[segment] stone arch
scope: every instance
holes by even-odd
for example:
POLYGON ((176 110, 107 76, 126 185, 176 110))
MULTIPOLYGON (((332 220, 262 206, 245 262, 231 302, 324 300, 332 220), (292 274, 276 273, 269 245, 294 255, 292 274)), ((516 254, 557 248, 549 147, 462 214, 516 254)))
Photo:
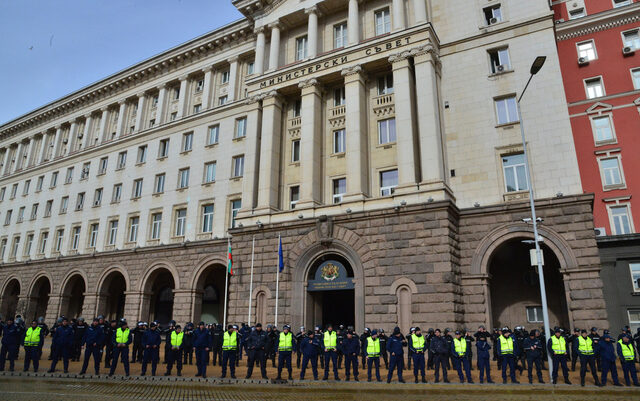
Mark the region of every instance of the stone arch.
POLYGON ((408 332, 413 323, 411 305, 412 307, 412 294, 417 294, 417 287, 413 281, 405 277, 400 277, 393 282, 390 287, 390 294, 396 296, 397 308, 396 310, 397 314, 397 324, 403 332, 408 332))
POLYGON ((23 288, 20 280, 18 276, 12 275, 5 280, 0 295, 0 315, 3 319, 9 316, 15 315, 18 310, 18 305, 20 294, 23 288))
POLYGON ((221 323, 223 318, 224 310, 224 282, 226 273, 227 259, 219 255, 211 255, 201 258, 194 269, 189 281, 189 289, 191 293, 191 320, 195 322, 204 321, 207 323, 221 323))
POLYGON ((179 274, 177 268, 169 261, 165 259, 160 260, 155 260, 148 264, 143 273, 138 280, 137 286, 138 291, 142 292, 146 292, 146 289, 151 281, 150 280, 154 274, 159 270, 164 269, 170 272, 173 278, 174 282, 174 288, 177 289, 181 288, 180 283, 179 274))
POLYGON ((60 298, 60 306, 59 315, 64 315, 70 318, 79 317, 82 313, 84 302, 85 294, 88 288, 88 282, 86 273, 80 269, 73 269, 72 271, 68 272, 62 281, 59 294, 60 298))
POLYGON ((403 286, 409 288, 412 294, 416 294, 418 292, 416 284, 411 279, 404 277, 400 277, 393 282, 390 287, 390 292, 391 296, 396 294, 398 289, 403 286))
POLYGON ((197 289, 198 282, 204 272, 210 267, 217 264, 224 266, 228 265, 227 264, 227 258, 217 255, 211 255, 200 259, 193 271, 189 283, 189 289, 197 289))
POLYGON ((95 289, 95 293, 100 293, 104 285, 105 281, 111 274, 115 272, 119 272, 123 277, 125 281, 125 288, 128 292, 131 288, 129 275, 123 265, 117 264, 116 265, 112 265, 103 270, 98 279, 95 289))
POLYGON ((34 275, 27 292, 28 302, 27 310, 24 317, 26 321, 42 316, 49 321, 55 318, 54 314, 57 312, 57 305, 55 305, 56 309, 50 311, 49 304, 51 294, 55 293, 53 287, 53 281, 49 273, 45 271, 40 271, 34 275), (53 316, 48 316, 50 314, 53 316))
POLYGON ((269 308, 269 301, 272 297, 271 291, 268 287, 263 285, 260 285, 253 289, 251 296, 251 302, 255 302, 255 307, 253 310, 252 315, 256 318, 250 323, 254 324, 257 323, 261 323, 265 325, 267 321, 267 312, 269 308))
POLYGON ((103 315, 109 320, 123 317, 125 313, 125 302, 126 300, 125 293, 131 290, 129 275, 122 265, 112 265, 104 269, 97 281, 97 285, 95 289, 96 301, 96 315, 103 315), (121 277, 123 282, 117 280, 121 277))
POLYGON ((153 260, 146 268, 138 280, 137 287, 141 294, 140 312, 139 319, 147 321, 157 320, 160 324, 166 324, 173 318, 175 294, 181 288, 178 271, 172 263, 166 260, 153 260))

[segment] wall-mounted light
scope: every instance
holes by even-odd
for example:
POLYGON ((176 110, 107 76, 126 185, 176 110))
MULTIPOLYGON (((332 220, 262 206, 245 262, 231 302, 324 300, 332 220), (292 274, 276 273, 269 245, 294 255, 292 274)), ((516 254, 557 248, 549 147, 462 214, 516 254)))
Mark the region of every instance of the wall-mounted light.
POLYGON ((402 200, 400 203, 400 205, 404 207, 404 206, 408 205, 407 204, 406 200, 402 200))
POLYGON ((346 211, 347 214, 351 214, 352 212, 353 211, 349 208, 347 208, 346 211))
POLYGON ((304 217, 302 213, 300 213, 300 215, 299 213, 297 217, 300 219, 304 219, 302 218, 304 217))
POLYGON ((474 207, 480 207, 480 203, 479 202, 475 202, 474 205, 474 207))

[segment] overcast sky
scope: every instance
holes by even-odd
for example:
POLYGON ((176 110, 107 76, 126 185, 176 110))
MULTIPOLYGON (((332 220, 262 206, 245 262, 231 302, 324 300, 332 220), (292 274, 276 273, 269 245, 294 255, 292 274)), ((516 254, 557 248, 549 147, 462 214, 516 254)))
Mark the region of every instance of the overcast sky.
POLYGON ((232 4, 230 0, 0 0, 0 124, 8 121, 136 63, 242 17, 232 4))

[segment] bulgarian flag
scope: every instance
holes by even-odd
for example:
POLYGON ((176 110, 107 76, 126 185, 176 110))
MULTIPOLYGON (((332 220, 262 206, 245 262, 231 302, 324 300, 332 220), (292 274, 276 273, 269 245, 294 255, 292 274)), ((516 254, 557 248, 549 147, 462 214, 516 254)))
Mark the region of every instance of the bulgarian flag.
POLYGON ((227 273, 231 276, 235 275, 234 274, 233 269, 232 248, 231 247, 230 238, 228 241, 228 256, 227 254, 228 262, 227 273))

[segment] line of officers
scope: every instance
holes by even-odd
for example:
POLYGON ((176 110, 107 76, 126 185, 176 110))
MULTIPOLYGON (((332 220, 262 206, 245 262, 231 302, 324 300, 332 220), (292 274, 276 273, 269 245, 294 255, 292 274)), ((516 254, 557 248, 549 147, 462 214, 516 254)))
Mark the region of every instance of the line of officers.
POLYGON ((31 364, 37 373, 45 336, 52 333, 50 372, 54 372, 59 359, 63 361, 64 373, 68 372, 69 360, 80 360, 81 349, 85 350, 81 374, 85 374, 91 359, 98 376, 103 354, 109 375, 113 375, 119 361, 124 365, 125 375, 129 375, 129 347, 133 344, 133 362, 142 362, 141 374, 145 375, 150 363, 151 375, 155 376, 163 342, 167 376, 171 375, 174 364, 180 377, 183 363, 191 363, 195 352, 198 377, 206 378, 209 355, 213 351, 213 366, 219 359, 224 379, 229 369, 230 378, 236 378, 235 371, 244 350, 248 358, 246 378, 251 378, 254 366, 259 366, 262 378, 267 380, 266 367, 268 358, 274 367, 277 353, 277 380, 282 380, 282 370, 287 369, 288 379, 292 380, 292 354, 297 353, 296 364, 300 371, 300 379, 304 381, 306 371, 310 364, 314 380, 318 380, 318 360, 324 371, 323 380, 328 380, 331 366, 335 380, 340 380, 338 372, 344 362, 346 380, 359 380, 359 365, 367 369, 367 380, 372 381, 372 372, 380 382, 380 357, 385 363, 388 384, 396 373, 399 381, 404 383, 403 371, 412 365, 415 382, 427 383, 425 369, 434 369, 435 383, 440 382, 440 372, 444 382, 449 383, 447 372, 453 365, 461 383, 471 382, 472 350, 475 341, 480 383, 491 383, 490 349, 502 373, 503 383, 519 383, 514 371, 527 369, 529 382, 533 383, 533 370, 535 366, 538 382, 543 383, 542 372, 547 352, 553 360, 553 384, 557 383, 559 369, 562 369, 565 384, 571 384, 568 374, 570 361, 574 370, 579 359, 581 384, 585 385, 585 375, 590 370, 596 385, 604 386, 610 373, 614 385, 621 386, 617 374, 616 359, 620 359, 626 385, 639 386, 635 364, 638 355, 636 346, 640 346, 640 328, 634 338, 626 325, 615 342, 607 330, 600 337, 595 327, 589 332, 576 329, 572 335, 557 327, 548 342, 538 330, 527 331, 520 325, 513 332, 507 327, 489 332, 481 325, 473 335, 468 331, 430 330, 424 335, 419 327, 412 328, 405 337, 397 326, 388 338, 382 330, 368 330, 359 336, 349 327, 339 326, 336 332, 330 323, 325 330, 305 331, 303 326, 295 336, 287 324, 281 332, 269 324, 264 331, 260 322, 253 327, 230 325, 223 331, 221 325, 187 324, 184 329, 173 321, 162 331, 156 321, 149 324, 140 322, 131 330, 126 320, 106 322, 102 316, 97 317, 87 326, 81 318, 71 322, 63 315, 50 331, 41 318, 33 321, 28 329, 21 318, 9 318, 1 324, 0 372, 4 370, 7 358, 12 372, 20 344, 25 349, 24 371, 28 371, 31 364), (78 353, 76 347, 77 332, 82 333, 78 353), (404 348, 408 349, 407 368, 404 363, 404 348))

